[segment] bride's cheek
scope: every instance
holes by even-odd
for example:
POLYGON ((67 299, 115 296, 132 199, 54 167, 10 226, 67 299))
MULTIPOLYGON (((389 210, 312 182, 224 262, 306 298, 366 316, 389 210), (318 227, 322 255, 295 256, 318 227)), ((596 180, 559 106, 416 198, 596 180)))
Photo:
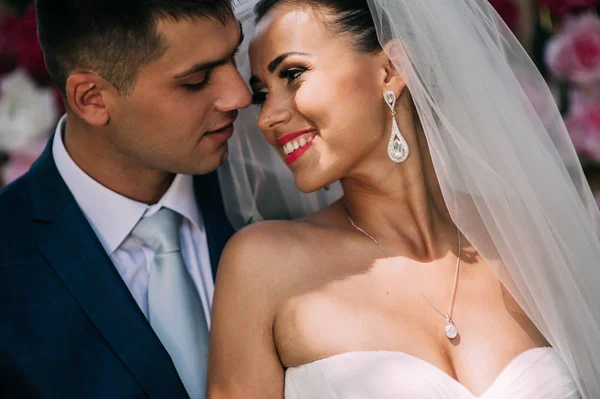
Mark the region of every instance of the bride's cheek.
POLYGON ((327 102, 324 88, 310 82, 306 81, 297 89, 295 97, 295 103, 299 112, 311 120, 326 109, 332 104, 327 102))

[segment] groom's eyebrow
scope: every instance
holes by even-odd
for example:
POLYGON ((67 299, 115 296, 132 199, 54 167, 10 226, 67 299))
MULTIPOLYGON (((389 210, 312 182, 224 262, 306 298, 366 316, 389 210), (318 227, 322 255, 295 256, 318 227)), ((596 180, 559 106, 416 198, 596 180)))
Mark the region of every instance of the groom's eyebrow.
POLYGON ((233 52, 225 58, 217 60, 204 62, 196 64, 187 70, 176 75, 174 79, 178 80, 186 77, 203 71, 209 69, 226 64, 231 60, 231 58, 237 54, 244 39, 245 38, 241 22, 239 22, 240 32, 240 37, 237 45, 233 52))
POLYGON ((282 62, 288 57, 294 55, 302 55, 307 56, 308 54, 300 52, 289 52, 280 55, 274 59, 269 63, 267 68, 270 73, 273 73, 282 62))

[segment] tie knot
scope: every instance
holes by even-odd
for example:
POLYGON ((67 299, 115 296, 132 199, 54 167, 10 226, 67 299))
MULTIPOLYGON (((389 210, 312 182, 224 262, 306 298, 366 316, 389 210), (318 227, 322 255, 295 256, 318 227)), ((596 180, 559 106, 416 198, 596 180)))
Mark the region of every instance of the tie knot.
POLYGON ((183 219, 181 215, 167 208, 161 208, 158 212, 151 216, 140 220, 131 232, 131 235, 140 239, 157 253, 166 253, 180 251, 179 228, 183 219))

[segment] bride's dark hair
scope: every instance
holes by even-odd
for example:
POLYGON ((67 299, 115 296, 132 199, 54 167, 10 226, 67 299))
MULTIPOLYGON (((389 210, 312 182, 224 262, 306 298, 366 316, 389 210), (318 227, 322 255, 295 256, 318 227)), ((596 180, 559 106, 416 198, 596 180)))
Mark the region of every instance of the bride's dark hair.
POLYGON ((375 26, 368 4, 366 0, 260 0, 255 7, 256 22, 258 22, 271 10, 277 6, 282 5, 296 5, 303 8, 309 7, 318 10, 329 11, 329 13, 334 19, 327 21, 331 28, 340 33, 349 33, 354 37, 355 45, 357 51, 377 53, 383 50, 379 42, 375 26))

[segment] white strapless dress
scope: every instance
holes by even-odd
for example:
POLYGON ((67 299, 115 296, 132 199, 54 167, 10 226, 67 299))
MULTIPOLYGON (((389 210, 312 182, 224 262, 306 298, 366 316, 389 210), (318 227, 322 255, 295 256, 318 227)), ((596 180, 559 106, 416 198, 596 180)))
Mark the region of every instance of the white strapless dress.
POLYGON ((514 359, 501 373, 485 393, 478 397, 454 379, 438 368, 416 357, 400 352, 379 351, 349 352, 287 369, 285 376, 285 399, 292 399, 372 399, 410 398, 431 399, 571 399, 580 398, 575 382, 566 365, 555 350, 551 348, 537 348, 525 352, 514 359))

